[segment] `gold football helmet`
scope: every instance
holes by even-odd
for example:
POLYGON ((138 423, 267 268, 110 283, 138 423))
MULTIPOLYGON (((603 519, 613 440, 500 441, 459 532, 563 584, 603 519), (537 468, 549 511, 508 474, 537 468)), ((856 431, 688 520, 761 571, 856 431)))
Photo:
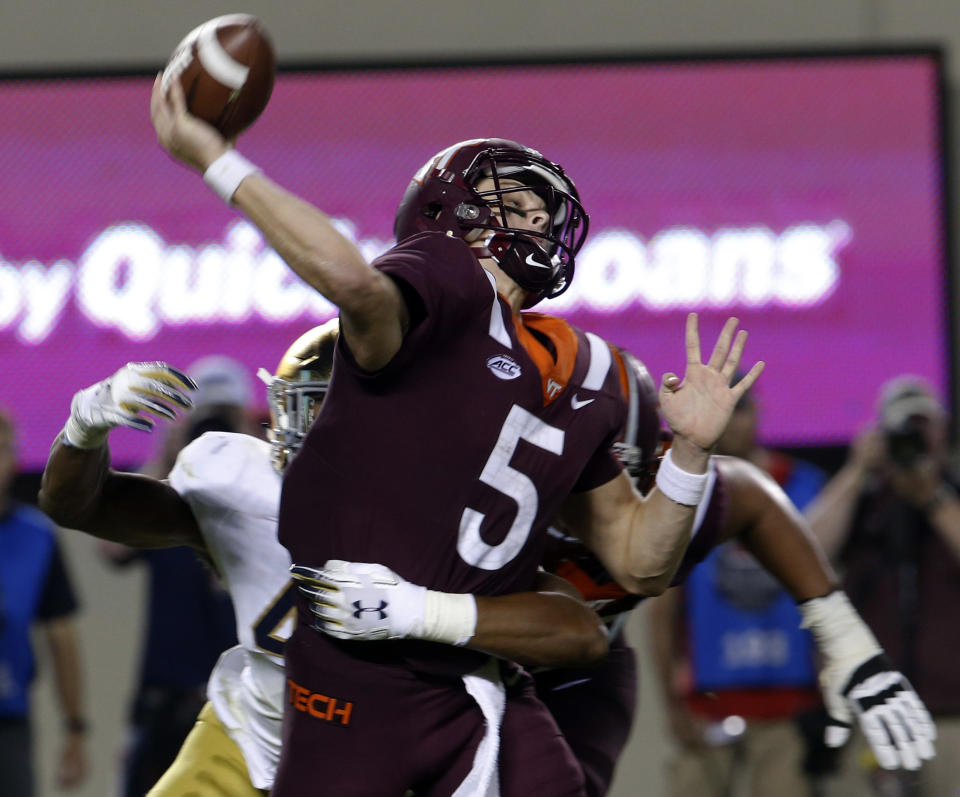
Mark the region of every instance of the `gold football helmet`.
POLYGON ((285 352, 273 376, 262 367, 257 374, 267 386, 271 420, 267 436, 273 450, 273 464, 281 472, 296 454, 317 413, 329 386, 333 364, 334 350, 339 330, 339 321, 335 318, 301 335, 285 352))

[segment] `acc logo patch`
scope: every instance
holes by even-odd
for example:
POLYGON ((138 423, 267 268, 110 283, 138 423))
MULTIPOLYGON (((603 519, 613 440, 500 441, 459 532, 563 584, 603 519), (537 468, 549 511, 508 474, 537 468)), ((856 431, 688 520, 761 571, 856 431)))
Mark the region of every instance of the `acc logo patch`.
POLYGON ((504 380, 511 380, 521 376, 521 366, 513 359, 507 355, 496 355, 489 358, 486 362, 488 369, 498 378, 504 380))

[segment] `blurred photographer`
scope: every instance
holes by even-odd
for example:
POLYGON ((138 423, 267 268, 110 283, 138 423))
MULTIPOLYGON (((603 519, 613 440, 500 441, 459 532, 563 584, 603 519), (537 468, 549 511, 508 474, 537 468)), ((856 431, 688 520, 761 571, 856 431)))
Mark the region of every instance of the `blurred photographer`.
POLYGON ((919 775, 880 787, 900 794, 945 795, 960 789, 960 692, 956 661, 960 660, 960 639, 956 614, 960 599, 960 479, 948 467, 948 415, 927 383, 918 378, 906 376, 891 380, 880 391, 876 424, 855 439, 847 461, 807 510, 807 518, 826 552, 840 565, 847 594, 901 672, 909 679, 938 722, 937 758, 925 764, 919 775))

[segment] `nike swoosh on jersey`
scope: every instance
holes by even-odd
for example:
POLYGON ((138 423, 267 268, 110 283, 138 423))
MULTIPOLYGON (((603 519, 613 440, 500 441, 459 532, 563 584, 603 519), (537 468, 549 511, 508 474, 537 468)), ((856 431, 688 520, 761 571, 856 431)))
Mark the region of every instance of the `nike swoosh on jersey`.
POLYGON ((574 410, 577 410, 595 401, 593 398, 579 401, 575 393, 571 398, 571 405, 574 410))

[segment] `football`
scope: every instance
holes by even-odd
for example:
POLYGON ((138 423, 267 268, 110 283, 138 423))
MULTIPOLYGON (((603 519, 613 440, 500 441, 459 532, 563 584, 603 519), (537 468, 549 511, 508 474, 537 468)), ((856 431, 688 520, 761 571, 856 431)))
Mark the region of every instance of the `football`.
POLYGON ((174 50, 163 73, 162 86, 166 91, 173 79, 180 79, 189 112, 217 128, 225 138, 232 138, 251 125, 267 106, 275 79, 275 55, 268 33, 258 18, 247 14, 230 14, 209 20, 191 31, 174 50))

